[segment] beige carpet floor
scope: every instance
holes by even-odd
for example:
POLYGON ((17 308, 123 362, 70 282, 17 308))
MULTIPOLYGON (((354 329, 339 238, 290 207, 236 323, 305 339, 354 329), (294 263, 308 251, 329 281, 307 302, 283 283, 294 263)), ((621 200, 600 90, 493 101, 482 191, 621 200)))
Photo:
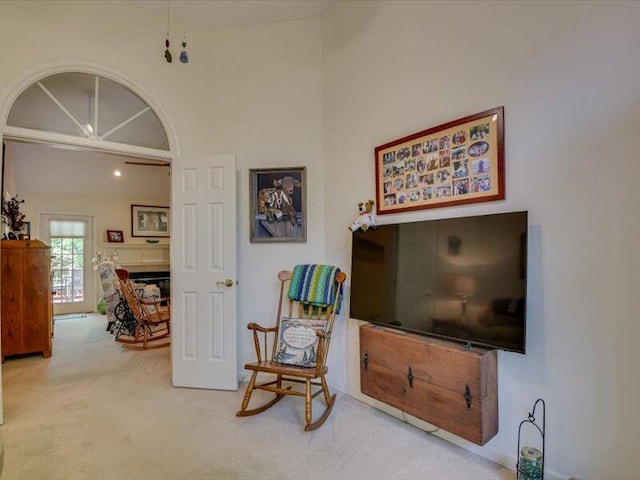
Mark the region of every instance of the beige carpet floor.
MULTIPOLYGON (((169 349, 140 352, 125 350, 104 329, 106 322, 102 315, 89 315, 85 318, 69 319, 56 323, 54 352, 50 359, 34 356, 7 359, 3 366, 5 424, 0 428, 6 456, 2 478, 7 479, 332 479, 514 479, 512 471, 435 437, 338 392, 338 397, 333 412, 323 427, 313 432, 303 433, 303 402, 290 396, 260 415, 246 418, 235 417, 243 393, 179 388, 171 387, 169 349)), ((315 400, 320 410, 322 399, 315 400)))

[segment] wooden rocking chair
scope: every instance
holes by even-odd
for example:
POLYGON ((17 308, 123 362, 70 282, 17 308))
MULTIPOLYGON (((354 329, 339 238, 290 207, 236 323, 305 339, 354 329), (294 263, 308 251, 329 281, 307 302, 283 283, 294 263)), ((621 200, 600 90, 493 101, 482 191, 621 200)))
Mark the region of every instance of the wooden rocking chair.
MULTIPOLYGON (((318 307, 288 299, 287 292, 293 273, 289 271, 281 271, 278 275, 280 282, 280 292, 279 303, 275 326, 266 328, 254 323, 248 324, 247 328, 253 332, 257 362, 246 364, 245 368, 253 372, 247 387, 240 410, 235 414, 240 417, 255 415, 269 409, 286 395, 303 396, 305 401, 305 432, 319 428, 329 416, 335 401, 336 395, 331 395, 325 378, 328 371, 326 363, 336 311, 340 300, 341 285, 347 277, 342 271, 337 273, 334 280, 335 300, 330 306, 318 307), (306 327, 306 345, 317 338, 317 347, 304 349, 302 364, 309 364, 313 366, 303 366, 281 363, 292 355, 284 338, 288 328, 296 328, 297 333, 306 327), (262 390, 274 393, 274 397, 261 406, 251 409, 247 409, 253 390, 262 390), (323 392, 326 407, 322 415, 313 423, 312 418, 312 399, 323 392), (265 374, 275 374, 277 378, 261 383, 256 382, 258 373, 265 374), (285 387, 285 383, 303 384, 305 389, 299 390, 293 389, 291 385, 285 387), (267 355, 269 343, 271 347, 271 356, 267 355), (313 393, 312 387, 321 387, 313 393)), ((295 335, 299 340, 301 335, 295 335)))
POLYGON ((117 336, 116 341, 123 343, 125 348, 140 350, 170 346, 171 323, 170 302, 169 298, 161 298, 150 300, 144 299, 142 294, 137 292, 127 270, 121 269, 116 269, 122 295, 137 322, 132 336, 123 335, 117 336))

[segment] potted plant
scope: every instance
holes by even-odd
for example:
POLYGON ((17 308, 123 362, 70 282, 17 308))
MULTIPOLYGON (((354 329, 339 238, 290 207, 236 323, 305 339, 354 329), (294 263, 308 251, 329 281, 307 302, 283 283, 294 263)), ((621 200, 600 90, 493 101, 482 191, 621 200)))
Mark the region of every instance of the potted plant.
POLYGON ((10 232, 14 232, 15 239, 17 239, 17 232, 21 231, 26 221, 26 216, 21 212, 20 206, 25 200, 18 199, 18 195, 16 195, 7 200, 3 199, 1 213, 2 217, 10 232))

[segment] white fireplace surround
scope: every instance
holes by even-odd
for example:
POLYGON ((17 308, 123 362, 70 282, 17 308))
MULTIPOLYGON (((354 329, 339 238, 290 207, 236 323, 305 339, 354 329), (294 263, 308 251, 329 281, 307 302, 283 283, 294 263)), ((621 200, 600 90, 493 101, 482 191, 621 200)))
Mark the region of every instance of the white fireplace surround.
POLYGON ((114 252, 118 251, 118 259, 116 263, 131 272, 161 271, 170 269, 170 244, 166 243, 158 244, 129 244, 99 243, 98 247, 104 258, 110 258, 114 252))

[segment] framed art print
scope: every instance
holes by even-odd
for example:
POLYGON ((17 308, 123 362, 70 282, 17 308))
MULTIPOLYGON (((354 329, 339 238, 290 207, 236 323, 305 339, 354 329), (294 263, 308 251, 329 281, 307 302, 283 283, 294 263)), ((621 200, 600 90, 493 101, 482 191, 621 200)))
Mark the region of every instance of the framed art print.
POLYGON ((423 209, 499 200, 504 198, 504 108, 501 106, 416 133, 377 147, 375 153, 377 214, 396 213, 423 209))
POLYGON ((142 205, 131 205, 132 237, 170 237, 170 208, 166 207, 142 205))
POLYGON ((306 242, 306 167, 292 167, 290 168, 250 169, 250 242, 306 242))

